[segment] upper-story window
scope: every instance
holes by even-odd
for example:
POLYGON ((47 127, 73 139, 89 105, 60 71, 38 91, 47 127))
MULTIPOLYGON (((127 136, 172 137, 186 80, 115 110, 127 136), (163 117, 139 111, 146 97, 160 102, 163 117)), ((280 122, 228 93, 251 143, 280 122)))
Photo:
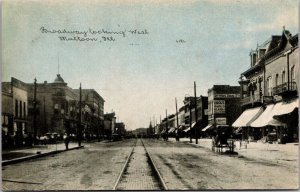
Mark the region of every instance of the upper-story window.
POLYGON ((267 80, 268 96, 272 96, 272 86, 271 77, 268 77, 267 80))
POLYGON ((15 116, 17 117, 20 115, 18 114, 19 108, 18 103, 19 103, 17 99, 15 101, 15 116))
POLYGON ((27 103, 23 102, 23 112, 25 118, 26 116, 26 104, 27 103))
POLYGON ((279 84, 279 76, 280 75, 276 74, 275 81, 275 86, 278 86, 279 84))
POLYGON ((291 81, 294 82, 295 80, 295 66, 292 66, 291 71, 291 81))
POLYGON ((20 109, 19 110, 20 116, 22 119, 22 101, 19 101, 19 107, 20 109))
POLYGON ((282 74, 282 84, 286 83, 285 82, 285 78, 286 80, 285 75, 285 71, 283 71, 282 74))

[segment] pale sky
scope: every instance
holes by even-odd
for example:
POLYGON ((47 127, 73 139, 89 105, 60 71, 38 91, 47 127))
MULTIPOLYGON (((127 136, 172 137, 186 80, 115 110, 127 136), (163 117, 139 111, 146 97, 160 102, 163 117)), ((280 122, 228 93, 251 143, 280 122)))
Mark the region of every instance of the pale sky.
POLYGON ((185 0, 148 1, 128 0, 81 0, 77 1, 67 0, 43 0, 25 1, 5 0, 2 5, 2 59, 2 81, 9 81, 12 76, 26 82, 32 82, 35 76, 39 83, 46 81, 53 82, 58 71, 58 56, 60 67, 60 74, 71 88, 78 88, 81 81, 83 88, 94 88, 105 99, 104 112, 115 111, 119 120, 124 122, 129 130, 148 126, 151 118, 155 117, 159 122, 159 116, 165 117, 165 108, 169 114, 175 113, 175 96, 178 101, 178 108, 182 106, 185 95, 193 95, 193 81, 197 82, 197 95, 207 95, 207 90, 215 84, 238 85, 240 74, 250 67, 249 51, 265 41, 272 35, 281 35, 283 26, 294 35, 298 32, 298 0, 292 0, 237 1, 231 0, 185 0), (65 36, 69 38, 84 38, 83 34, 70 34, 47 33, 41 30, 42 26, 46 31, 61 30, 87 32, 87 38, 95 38, 97 41, 62 41, 59 37, 65 36), (104 30, 117 32, 125 31, 125 37, 121 34, 89 34, 89 29, 96 31, 104 30), (112 42, 104 41, 102 36, 112 36, 116 40, 112 42), (146 33, 133 35, 130 30, 136 30, 146 33), (182 39, 185 43, 175 42, 182 39))

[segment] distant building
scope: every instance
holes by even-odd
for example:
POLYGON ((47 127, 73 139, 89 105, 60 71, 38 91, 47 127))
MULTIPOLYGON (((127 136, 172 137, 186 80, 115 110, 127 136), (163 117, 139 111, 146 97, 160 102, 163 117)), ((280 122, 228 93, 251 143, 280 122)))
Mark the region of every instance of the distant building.
POLYGON ((115 134, 116 129, 115 131, 115 127, 116 119, 115 114, 113 111, 112 113, 108 113, 104 114, 104 133, 103 133, 105 137, 111 137, 114 132, 115 134))
POLYGON ((190 136, 190 130, 192 133, 193 137, 195 137, 196 130, 194 129, 197 129, 197 136, 199 137, 201 134, 201 130, 207 126, 208 120, 207 110, 208 106, 208 97, 202 95, 196 98, 197 104, 197 120, 196 122, 196 117, 195 112, 196 114, 195 105, 195 97, 185 97, 184 101, 184 115, 185 113, 184 121, 185 127, 184 132, 186 132, 188 137, 189 134, 190 136), (190 126, 191 123, 191 128, 190 126))
MULTIPOLYGON (((97 138, 101 137, 102 134, 103 136, 104 126, 104 99, 93 89, 83 89, 81 90, 82 96, 82 106, 84 111, 83 116, 82 122, 84 126, 84 135, 89 139, 97 137, 97 138)), ((74 92, 78 95, 79 95, 79 89, 73 89, 74 92)))
POLYGON ((219 125, 227 125, 231 126, 232 124, 241 113, 240 100, 240 86, 220 85, 215 85, 210 89, 208 91, 208 126, 203 130, 206 130, 219 125))
POLYGON ((125 136, 126 132, 125 125, 123 122, 117 122, 115 125, 115 133, 119 134, 120 135, 125 136))

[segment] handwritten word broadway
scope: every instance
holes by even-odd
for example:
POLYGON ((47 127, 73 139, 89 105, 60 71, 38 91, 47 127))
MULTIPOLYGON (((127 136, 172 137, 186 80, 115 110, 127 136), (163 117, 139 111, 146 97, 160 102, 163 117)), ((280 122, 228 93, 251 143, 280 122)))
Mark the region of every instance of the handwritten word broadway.
POLYGON ((134 35, 147 35, 150 33, 146 30, 148 29, 142 30, 135 29, 129 30, 122 30, 118 31, 102 29, 100 30, 94 30, 90 28, 87 30, 76 30, 58 29, 46 29, 45 27, 41 27, 40 29, 41 33, 57 34, 62 35, 62 34, 67 35, 83 35, 84 37, 88 37, 88 35, 120 35, 124 37, 125 38, 127 33, 134 35))

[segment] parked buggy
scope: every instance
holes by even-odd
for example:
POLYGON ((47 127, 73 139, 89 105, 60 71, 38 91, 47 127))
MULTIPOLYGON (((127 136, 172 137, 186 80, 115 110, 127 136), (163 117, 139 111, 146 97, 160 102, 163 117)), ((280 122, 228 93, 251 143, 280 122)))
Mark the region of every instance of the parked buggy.
POLYGON ((223 152, 223 148, 228 149, 230 153, 233 153, 234 151, 234 141, 232 138, 232 132, 231 128, 227 125, 217 125, 215 128, 215 134, 212 140, 212 150, 216 152, 223 152))

